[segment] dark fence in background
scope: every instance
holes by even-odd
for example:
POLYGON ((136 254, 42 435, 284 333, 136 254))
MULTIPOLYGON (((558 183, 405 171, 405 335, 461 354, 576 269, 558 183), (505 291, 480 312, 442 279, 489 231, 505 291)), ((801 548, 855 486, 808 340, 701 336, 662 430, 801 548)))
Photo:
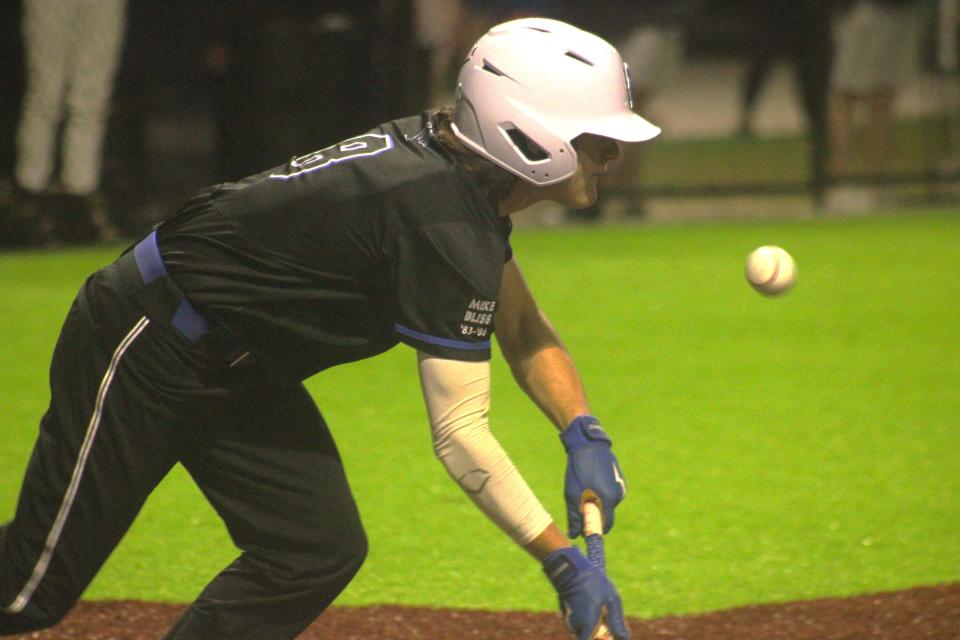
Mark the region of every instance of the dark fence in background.
MULTIPOLYGON (((429 51, 415 33, 417 2, 241 2, 131 0, 126 44, 113 102, 105 153, 103 190, 119 227, 133 234, 166 215, 195 190, 212 182, 239 178, 363 130, 381 121, 430 107, 429 51)), ((685 6, 681 20, 651 10, 650 26, 680 28, 683 47, 640 107, 643 114, 664 128, 664 136, 643 147, 629 181, 619 181, 608 191, 623 211, 683 215, 687 202, 694 211, 706 210, 702 200, 786 198, 798 211, 851 207, 850 191, 882 188, 911 201, 955 201, 960 167, 957 144, 958 90, 956 67, 943 59, 956 44, 955 2, 920 0, 924 12, 916 39, 916 68, 897 87, 883 167, 873 166, 861 151, 870 144, 865 125, 855 130, 856 151, 842 175, 831 175, 828 150, 817 151, 804 96, 819 85, 825 111, 829 109, 830 77, 813 77, 795 62, 803 45, 807 55, 830 43, 804 41, 806 27, 767 29, 756 13, 763 4, 788 13, 805 2, 683 2, 659 4, 685 6), (775 46, 744 127, 744 96, 751 67, 762 54, 763 42, 775 46)), ((0 11, 0 174, 10 175, 15 153, 14 137, 23 82, 18 2, 3 2, 0 11)), ((580 3, 608 25, 611 39, 625 43, 632 27, 643 25, 645 1, 629 12, 622 2, 580 3), (635 23, 610 24, 620 12, 629 13, 635 23)), ((579 15, 563 2, 545 2, 540 5, 562 18, 579 15)), ((500 14, 489 14, 490 21, 510 14, 510 3, 503 2, 500 14)), ((824 2, 834 18, 846 3, 824 2)), ((471 33, 484 27, 482 17, 471 33)))

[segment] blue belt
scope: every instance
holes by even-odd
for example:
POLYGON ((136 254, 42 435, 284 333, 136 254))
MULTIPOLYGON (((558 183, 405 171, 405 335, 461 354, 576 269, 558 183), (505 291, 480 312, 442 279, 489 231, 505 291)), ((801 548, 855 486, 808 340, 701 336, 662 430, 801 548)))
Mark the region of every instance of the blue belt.
MULTIPOLYGON (((136 245, 133 252, 136 264, 144 284, 148 284, 168 275, 167 271, 157 244, 157 232, 153 231, 136 245)), ((207 321, 193 306, 186 297, 182 297, 172 319, 172 325, 192 342, 197 341, 210 330, 207 321)))

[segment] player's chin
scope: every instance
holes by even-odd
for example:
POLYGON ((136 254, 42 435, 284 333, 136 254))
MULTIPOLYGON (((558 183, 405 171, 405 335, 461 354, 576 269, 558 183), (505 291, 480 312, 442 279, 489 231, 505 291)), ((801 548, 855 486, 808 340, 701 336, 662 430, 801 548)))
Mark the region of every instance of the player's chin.
POLYGON ((572 209, 585 209, 594 205, 598 198, 598 192, 595 180, 583 189, 572 195, 568 204, 572 209))
POLYGON ((548 198, 571 209, 583 209, 591 207, 598 199, 597 177, 586 177, 582 175, 576 175, 572 179, 549 188, 551 192, 548 198))

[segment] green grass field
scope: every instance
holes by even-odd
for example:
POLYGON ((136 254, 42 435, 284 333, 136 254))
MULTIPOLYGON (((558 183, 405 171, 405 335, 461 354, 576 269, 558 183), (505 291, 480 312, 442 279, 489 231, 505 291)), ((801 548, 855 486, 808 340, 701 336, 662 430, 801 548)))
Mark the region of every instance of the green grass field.
MULTIPOLYGON (((960 581, 960 214, 910 211, 895 215, 768 222, 710 223, 517 231, 513 242, 528 279, 580 365, 595 410, 611 433, 630 488, 607 544, 609 569, 631 615, 644 617, 722 609, 736 605, 868 592, 960 581), (756 245, 781 244, 795 255, 800 273, 797 289, 781 299, 763 299, 742 278, 743 257, 756 245)), ((326 372, 308 382, 340 445, 371 540, 370 559, 338 604, 398 603, 496 609, 554 610, 554 597, 538 566, 482 517, 434 460, 411 349, 401 346, 382 357, 326 372)), ((85 273, 113 258, 116 248, 0 257, 0 521, 12 514, 22 473, 47 396, 46 365, 62 318, 85 273)), ((86 597, 189 601, 235 554, 222 526, 179 467, 167 478, 88 592, 86 597)), ((563 450, 553 431, 514 386, 501 359, 495 355, 492 427, 552 514, 562 519, 563 450)))
MULTIPOLYGON (((682 188, 691 186, 745 184, 776 186, 803 185, 809 178, 809 149, 804 137, 797 135, 746 137, 728 136, 711 139, 658 139, 647 144, 643 173, 643 183, 646 188, 682 188)), ((894 175, 910 175, 930 171, 943 159, 946 152, 943 142, 948 136, 941 118, 898 120, 890 133, 890 145, 884 170, 894 175)), ((873 171, 859 154, 852 157, 848 170, 851 176, 864 176, 873 171)))

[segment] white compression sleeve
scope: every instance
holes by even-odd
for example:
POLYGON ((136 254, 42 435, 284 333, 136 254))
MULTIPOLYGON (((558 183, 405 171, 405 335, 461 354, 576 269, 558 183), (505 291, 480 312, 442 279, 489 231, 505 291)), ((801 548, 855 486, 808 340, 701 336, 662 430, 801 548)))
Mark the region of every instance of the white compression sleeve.
POLYGON ((486 515, 521 546, 528 545, 553 521, 488 428, 488 414, 490 395, 490 362, 467 362, 443 359, 419 353, 420 379, 432 427, 434 450, 450 475, 486 515))

